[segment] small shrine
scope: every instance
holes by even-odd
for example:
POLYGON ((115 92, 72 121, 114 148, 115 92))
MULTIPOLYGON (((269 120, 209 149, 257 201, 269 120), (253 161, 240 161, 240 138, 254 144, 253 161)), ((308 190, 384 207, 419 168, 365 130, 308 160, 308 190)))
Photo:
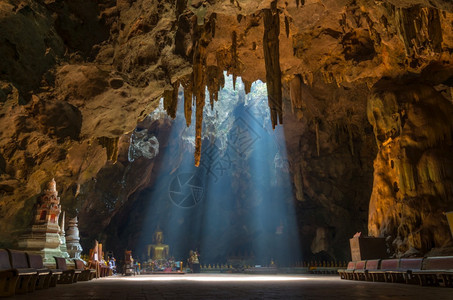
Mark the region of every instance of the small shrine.
POLYGON ((83 250, 82 246, 80 244, 80 240, 78 226, 78 221, 77 217, 68 220, 68 228, 66 238, 66 243, 67 251, 70 257, 70 258, 81 259, 81 254, 83 250))
MULTIPOLYGON (((18 247, 27 251, 40 254, 42 255, 44 263, 50 265, 55 263, 53 256, 69 258, 69 255, 65 252, 66 247, 65 243, 64 232, 58 223, 61 210, 60 200, 56 187, 56 183, 53 178, 48 184, 41 197, 40 196, 35 206, 35 213, 31 228, 28 232, 20 237, 18 243, 18 247)), ((64 218, 62 221, 62 225, 64 228, 64 218)))

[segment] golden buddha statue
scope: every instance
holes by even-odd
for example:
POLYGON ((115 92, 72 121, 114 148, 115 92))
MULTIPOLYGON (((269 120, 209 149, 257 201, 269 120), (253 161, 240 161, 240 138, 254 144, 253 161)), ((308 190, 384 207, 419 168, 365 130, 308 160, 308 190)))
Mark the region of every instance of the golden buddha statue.
POLYGON ((165 244, 163 244, 163 232, 158 228, 154 234, 153 236, 153 240, 154 244, 147 245, 147 249, 148 259, 156 260, 167 259, 169 255, 169 246, 165 244))

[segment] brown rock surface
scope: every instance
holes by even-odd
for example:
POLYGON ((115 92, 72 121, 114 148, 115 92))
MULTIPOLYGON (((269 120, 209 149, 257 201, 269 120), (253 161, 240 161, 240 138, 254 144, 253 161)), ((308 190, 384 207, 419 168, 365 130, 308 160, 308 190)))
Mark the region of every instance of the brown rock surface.
POLYGON ((406 252, 413 254, 415 249, 424 254, 432 248, 447 247, 453 243, 443 212, 451 210, 452 188, 452 159, 451 155, 452 147, 451 132, 453 124, 451 118, 453 111, 453 104, 431 87, 424 84, 379 82, 369 99, 367 112, 370 122, 373 126, 379 148, 378 155, 374 163, 374 185, 370 203, 369 230, 372 235, 389 237, 396 251, 401 254, 406 252))
POLYGON ((366 123, 366 101, 369 91, 366 85, 357 86, 352 90, 343 88, 339 89, 335 84, 324 83, 319 75, 314 80, 311 87, 304 84, 298 76, 290 84, 291 104, 287 102, 284 111, 284 126, 287 149, 292 173, 296 197, 300 202, 298 209, 299 225, 304 241, 312 241, 305 245, 305 253, 323 253, 335 257, 349 257, 348 239, 358 231, 366 232, 366 220, 368 216, 368 200, 371 192, 373 171, 372 162, 376 153, 375 141, 371 135, 372 127, 366 123))

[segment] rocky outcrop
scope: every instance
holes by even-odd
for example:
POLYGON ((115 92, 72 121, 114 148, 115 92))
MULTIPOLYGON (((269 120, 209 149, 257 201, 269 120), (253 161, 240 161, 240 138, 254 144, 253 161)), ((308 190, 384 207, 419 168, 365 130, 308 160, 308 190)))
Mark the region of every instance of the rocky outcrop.
POLYGON ((443 212, 451 210, 452 188, 451 157, 452 145, 452 122, 453 104, 430 86, 422 83, 402 82, 398 84, 392 82, 384 81, 376 85, 368 101, 367 115, 374 130, 379 150, 374 166, 374 182, 370 205, 369 222, 368 226, 371 235, 387 237, 398 255, 409 255, 425 253, 434 248, 451 246, 453 241, 443 212))
POLYGON ((366 85, 357 86, 352 90, 343 88, 339 89, 335 84, 325 84, 318 74, 311 87, 303 83, 300 77, 295 77, 289 86, 290 91, 286 93, 286 103, 284 111, 284 125, 286 144, 294 188, 295 196, 299 202, 297 212, 303 245, 304 257, 322 260, 334 258, 346 260, 349 255, 349 238, 358 231, 367 233, 368 204, 372 188, 373 160, 377 151, 373 136, 369 134, 373 131, 366 118, 366 101, 369 91, 366 85))
POLYGON ((0 63, 0 79, 7 80, 22 92, 21 95, 22 103, 29 97, 26 93, 41 86, 43 80, 51 80, 51 75, 45 73, 57 63, 58 58, 64 54, 64 42, 58 34, 53 22, 51 12, 38 2, 34 1, 2 1, 0 7, 1 14, 0 25, 2 32, 0 39, 0 52, 2 55, 2 59, 0 63))

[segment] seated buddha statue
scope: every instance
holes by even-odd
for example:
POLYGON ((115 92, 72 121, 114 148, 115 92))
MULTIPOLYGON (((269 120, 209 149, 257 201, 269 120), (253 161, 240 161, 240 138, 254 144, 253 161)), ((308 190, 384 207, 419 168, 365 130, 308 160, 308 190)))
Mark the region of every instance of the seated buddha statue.
POLYGON ((167 259, 169 255, 169 246, 165 244, 163 244, 163 232, 158 228, 154 234, 153 237, 153 244, 148 245, 147 248, 148 259, 156 260, 167 259))

